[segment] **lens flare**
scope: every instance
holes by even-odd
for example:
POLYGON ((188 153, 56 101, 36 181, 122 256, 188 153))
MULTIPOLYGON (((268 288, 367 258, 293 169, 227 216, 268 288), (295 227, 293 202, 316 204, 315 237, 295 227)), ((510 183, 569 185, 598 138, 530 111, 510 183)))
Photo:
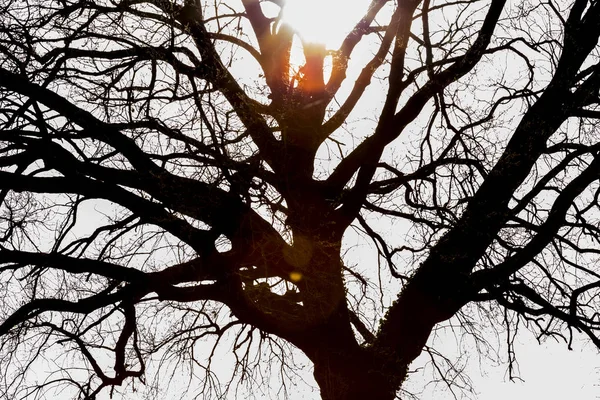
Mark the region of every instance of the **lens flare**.
POLYGON ((291 272, 290 275, 290 280, 293 282, 299 282, 302 278, 303 277, 302 273, 298 272, 291 272))

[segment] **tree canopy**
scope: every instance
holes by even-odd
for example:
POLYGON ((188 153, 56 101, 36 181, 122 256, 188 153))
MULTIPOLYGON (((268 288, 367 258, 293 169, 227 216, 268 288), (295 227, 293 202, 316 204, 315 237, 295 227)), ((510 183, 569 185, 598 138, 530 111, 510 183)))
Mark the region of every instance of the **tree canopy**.
POLYGON ((281 15, 284 0, 0 0, 0 369, 7 372, 0 385, 0 396, 12 399, 46 398, 60 388, 62 395, 80 399, 135 391, 162 395, 173 378, 186 374, 190 395, 234 398, 236 382, 268 385, 272 375, 280 376, 279 398, 293 392, 287 384, 299 371, 292 358, 300 351, 310 362, 323 400, 392 399, 399 394, 412 362, 424 351, 440 355, 426 344, 434 328, 453 318, 459 332, 484 345, 483 324, 507 334, 509 364, 513 364, 512 341, 520 327, 569 342, 576 330, 600 347, 599 178, 600 2, 593 0, 516 0, 373 0, 337 49, 307 41, 281 15), (218 379, 215 354, 227 342, 232 357, 231 376, 218 379), (355 244, 372 248, 377 256, 357 261, 348 255, 355 244))

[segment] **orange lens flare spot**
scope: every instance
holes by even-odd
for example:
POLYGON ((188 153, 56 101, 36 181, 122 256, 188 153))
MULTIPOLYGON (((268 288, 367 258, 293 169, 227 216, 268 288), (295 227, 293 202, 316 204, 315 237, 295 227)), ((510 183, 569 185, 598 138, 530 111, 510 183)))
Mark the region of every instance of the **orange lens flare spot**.
POLYGON ((294 272, 290 273, 290 280, 293 282, 298 282, 302 279, 303 275, 299 272, 294 272))

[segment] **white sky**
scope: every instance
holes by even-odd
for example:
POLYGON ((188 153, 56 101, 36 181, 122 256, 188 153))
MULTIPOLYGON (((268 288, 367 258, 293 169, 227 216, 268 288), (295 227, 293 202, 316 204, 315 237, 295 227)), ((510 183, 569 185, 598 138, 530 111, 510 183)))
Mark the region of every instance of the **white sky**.
MULTIPOLYGON (((479 400, 538 400, 565 400, 569 399, 584 400, 600 399, 600 356, 593 345, 583 340, 578 340, 574 343, 573 350, 569 351, 565 343, 550 340, 540 346, 529 332, 523 330, 515 345, 521 381, 508 381, 507 364, 493 365, 485 359, 481 361, 481 369, 475 350, 470 354, 470 358, 466 371, 471 379, 476 394, 472 398, 479 400)), ((453 396, 443 384, 429 385, 419 397, 420 400, 454 400, 453 396)), ((424 383, 428 381, 428 377, 421 375, 409 380, 406 387, 412 391, 423 390, 424 383)), ((449 337, 450 343, 454 339, 449 337)))
POLYGON ((346 34, 351 30, 354 25, 364 14, 368 8, 370 0, 287 0, 287 4, 282 18, 301 33, 304 39, 310 42, 318 42, 325 43, 329 49, 338 48, 346 34))

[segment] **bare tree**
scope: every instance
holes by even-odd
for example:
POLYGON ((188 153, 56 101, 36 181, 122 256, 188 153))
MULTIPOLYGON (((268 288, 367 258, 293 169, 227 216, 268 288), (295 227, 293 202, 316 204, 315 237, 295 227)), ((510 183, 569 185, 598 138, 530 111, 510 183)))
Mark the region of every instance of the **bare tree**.
POLYGON ((44 398, 57 386, 73 397, 91 399, 126 383, 129 390, 151 390, 185 371, 204 397, 233 396, 233 386, 217 381, 213 360, 220 341, 232 342, 233 380, 256 382, 260 373, 282 374, 285 383, 297 370, 292 358, 300 350, 311 362, 322 399, 393 399, 400 391, 412 362, 424 350, 440 361, 440 354, 426 345, 433 329, 451 318, 461 322, 460 330, 477 338, 482 316, 508 335, 509 363, 513 361, 511 346, 515 331, 522 325, 542 336, 558 335, 569 341, 575 329, 599 346, 599 247, 600 141, 598 134, 600 2, 584 0, 515 1, 375 0, 337 50, 303 41, 279 15, 284 0, 203 1, 199 0, 2 0, 0 12, 0 365, 6 373, 0 385, 0 395, 15 399, 44 398), (349 245, 342 240, 357 231, 377 249, 380 263, 354 265, 344 255, 349 245), (383 87, 380 106, 358 106, 373 81, 383 87), (351 57, 360 51, 373 55, 359 70, 351 57), (393 303, 386 293, 398 286, 393 303), (157 379, 145 382, 151 369, 157 379))

